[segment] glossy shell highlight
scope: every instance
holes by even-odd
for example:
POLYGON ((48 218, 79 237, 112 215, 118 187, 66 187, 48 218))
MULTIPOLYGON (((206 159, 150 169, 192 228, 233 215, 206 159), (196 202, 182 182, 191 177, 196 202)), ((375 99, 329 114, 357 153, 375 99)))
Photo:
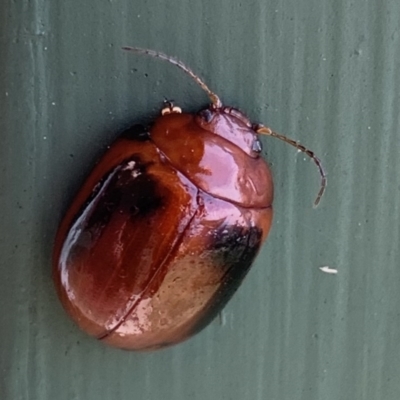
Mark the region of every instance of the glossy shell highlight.
POLYGON ((258 136, 245 116, 237 110, 211 107, 195 115, 171 113, 157 118, 148 135, 142 135, 133 130, 127 132, 113 144, 95 167, 78 193, 61 224, 55 242, 53 262, 53 274, 58 294, 65 309, 82 330, 107 344, 125 349, 150 350, 181 342, 202 329, 218 314, 239 286, 255 258, 270 229, 272 218, 273 185, 270 170, 261 156, 258 136))

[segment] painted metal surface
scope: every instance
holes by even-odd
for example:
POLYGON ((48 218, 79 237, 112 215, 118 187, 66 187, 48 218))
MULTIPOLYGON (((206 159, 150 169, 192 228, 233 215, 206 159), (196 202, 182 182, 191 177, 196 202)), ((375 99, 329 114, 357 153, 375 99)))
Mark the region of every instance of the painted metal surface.
POLYGON ((0 364, 0 398, 6 400, 27 399, 221 399, 392 400, 400 397, 400 156, 400 64, 400 4, 397 0, 339 1, 332 0, 221 2, 100 0, 95 2, 5 1, 0 6, 0 364), (149 122, 157 113, 165 96, 174 99, 184 110, 193 111, 208 102, 204 94, 186 77, 169 65, 120 52, 123 44, 154 48, 179 57, 201 75, 225 103, 243 109, 253 120, 259 120, 309 146, 325 161, 330 186, 318 209, 311 208, 318 182, 314 166, 301 154, 273 139, 262 139, 276 180, 275 221, 268 241, 245 282, 220 318, 197 337, 179 346, 156 353, 130 353, 107 348, 80 332, 64 313, 56 297, 51 278, 52 241, 60 219, 92 165, 119 131, 136 121, 149 122), (319 268, 337 269, 337 274, 328 274, 319 268))

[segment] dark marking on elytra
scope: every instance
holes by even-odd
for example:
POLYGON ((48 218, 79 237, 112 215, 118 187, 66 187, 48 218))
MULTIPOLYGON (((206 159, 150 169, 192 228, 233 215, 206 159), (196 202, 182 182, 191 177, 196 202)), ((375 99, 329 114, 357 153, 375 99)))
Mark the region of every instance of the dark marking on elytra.
POLYGON ((221 227, 216 236, 213 246, 214 253, 213 260, 216 266, 219 265, 228 269, 226 275, 235 280, 240 280, 238 286, 250 267, 256 256, 261 243, 262 232, 260 228, 256 227, 229 226, 227 227, 221 227))
POLYGON ((107 174, 103 178, 96 186, 75 219, 79 218, 83 213, 87 212, 87 216, 82 227, 86 237, 90 236, 93 242, 100 236, 103 229, 115 214, 122 214, 126 216, 130 219, 145 218, 154 211, 163 205, 163 200, 159 193, 159 189, 160 183, 156 182, 147 172, 146 165, 141 163, 139 155, 135 157, 130 157, 107 174))
POLYGON ((262 229, 255 227, 231 226, 224 226, 218 231, 211 248, 212 254, 211 259, 216 268, 225 268, 226 271, 223 278, 218 291, 212 299, 210 299, 208 309, 204 316, 193 328, 192 332, 198 332, 210 323, 218 314, 234 294, 242 282, 249 270, 256 256, 261 245, 262 229))

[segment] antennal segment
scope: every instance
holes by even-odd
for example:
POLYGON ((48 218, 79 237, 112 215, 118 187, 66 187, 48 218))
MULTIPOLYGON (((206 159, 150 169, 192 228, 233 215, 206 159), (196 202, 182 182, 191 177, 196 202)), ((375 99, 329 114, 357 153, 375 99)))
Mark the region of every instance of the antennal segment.
POLYGON ((314 207, 318 206, 327 186, 327 179, 326 174, 321 161, 315 154, 314 152, 308 149, 299 143, 285 136, 273 131, 268 127, 261 125, 257 125, 253 128, 258 134, 262 134, 274 137, 279 139, 291 145, 307 155, 311 158, 318 167, 321 178, 320 189, 314 202, 314 207))
POLYGON ((172 64, 176 66, 182 70, 192 78, 208 95, 212 103, 215 108, 222 108, 222 103, 218 96, 208 88, 208 86, 188 67, 182 62, 161 52, 158 52, 153 50, 126 46, 122 48, 123 50, 140 54, 148 55, 152 57, 159 58, 172 64))

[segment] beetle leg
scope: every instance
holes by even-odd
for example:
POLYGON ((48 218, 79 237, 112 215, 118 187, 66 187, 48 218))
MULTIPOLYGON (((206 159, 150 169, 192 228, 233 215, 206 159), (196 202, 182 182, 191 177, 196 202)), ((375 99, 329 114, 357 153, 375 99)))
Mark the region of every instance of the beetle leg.
POLYGON ((181 114, 182 113, 182 109, 180 107, 174 106, 173 102, 174 101, 165 99, 164 102, 165 106, 161 111, 161 115, 163 115, 163 116, 168 114, 175 113, 181 114))

